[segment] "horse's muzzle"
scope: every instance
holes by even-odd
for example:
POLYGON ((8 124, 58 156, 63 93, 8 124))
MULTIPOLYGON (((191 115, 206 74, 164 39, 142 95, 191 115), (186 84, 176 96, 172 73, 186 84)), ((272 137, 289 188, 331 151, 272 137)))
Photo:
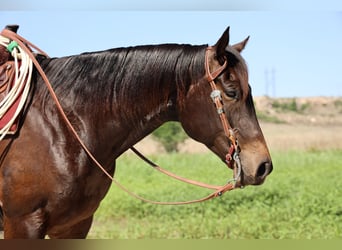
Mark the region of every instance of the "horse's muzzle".
POLYGON ((263 184, 266 178, 273 170, 273 166, 272 161, 268 160, 260 163, 253 174, 248 174, 247 171, 244 171, 244 167, 242 166, 241 176, 240 177, 236 184, 236 187, 241 187, 249 185, 259 185, 263 184))

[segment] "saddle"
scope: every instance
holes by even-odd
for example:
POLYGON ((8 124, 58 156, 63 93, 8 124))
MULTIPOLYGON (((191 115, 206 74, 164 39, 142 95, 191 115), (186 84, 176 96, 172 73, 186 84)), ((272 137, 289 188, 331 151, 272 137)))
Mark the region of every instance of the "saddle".
MULTIPOLYGON (((8 50, 4 46, 0 46, 0 104, 2 105, 4 100, 12 89, 15 79, 15 63, 13 58, 8 50)), ((17 109, 21 97, 22 92, 16 99, 7 111, 0 118, 0 130, 4 128, 13 118, 17 109)), ((18 126, 20 115, 19 115, 6 134, 15 134, 18 128, 18 126)), ((6 26, 6 29, 16 32, 19 26, 15 25, 6 26)), ((20 60, 17 65, 20 67, 20 60)))

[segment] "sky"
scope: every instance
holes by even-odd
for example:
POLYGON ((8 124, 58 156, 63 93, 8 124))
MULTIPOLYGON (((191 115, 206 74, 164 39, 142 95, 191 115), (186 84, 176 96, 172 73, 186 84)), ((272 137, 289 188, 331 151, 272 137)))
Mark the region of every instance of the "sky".
POLYGON ((303 1, 299 4, 291 5, 292 0, 282 1, 278 5, 270 4, 278 1, 261 0, 259 5, 252 1, 204 0, 174 1, 134 0, 114 1, 96 0, 69 1, 13 0, 0 4, 0 29, 6 25, 15 23, 20 25, 18 33, 39 47, 53 57, 58 57, 77 54, 88 51, 97 51, 111 48, 150 44, 170 43, 203 44, 214 45, 226 28, 230 25, 230 43, 234 44, 250 36, 250 40, 242 54, 248 65, 250 82, 254 96, 268 95, 273 97, 342 96, 342 1, 303 1))

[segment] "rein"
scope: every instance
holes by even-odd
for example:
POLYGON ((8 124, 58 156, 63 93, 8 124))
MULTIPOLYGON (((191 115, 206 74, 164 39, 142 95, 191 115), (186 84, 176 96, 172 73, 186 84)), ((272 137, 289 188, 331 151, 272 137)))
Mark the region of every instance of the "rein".
POLYGON ((154 169, 180 181, 205 188, 215 190, 213 193, 203 198, 194 200, 179 202, 163 202, 146 199, 130 191, 123 186, 110 175, 100 163, 99 163, 79 136, 66 115, 45 73, 36 59, 31 49, 31 47, 48 58, 47 54, 42 51, 34 45, 29 42, 25 39, 14 32, 7 29, 4 29, 0 34, 1 35, 10 39, 16 42, 18 47, 29 56, 43 80, 62 118, 80 145, 88 156, 99 169, 114 183, 121 189, 133 197, 149 203, 163 205, 178 205, 196 203, 208 200, 221 195, 226 192, 235 189, 235 183, 240 178, 241 168, 240 158, 239 158, 237 141, 231 128, 224 114, 222 100, 220 92, 216 87, 214 80, 221 74, 226 67, 227 62, 214 72, 210 74, 208 52, 211 48, 210 46, 206 52, 205 68, 208 80, 213 90, 211 96, 215 104, 223 126, 226 135, 230 143, 230 147, 226 156, 226 160, 229 167, 233 169, 233 161, 235 161, 237 166, 237 173, 236 177, 229 181, 225 185, 219 186, 210 185, 178 176, 162 168, 149 160, 133 147, 130 149, 138 156, 153 167, 154 169))

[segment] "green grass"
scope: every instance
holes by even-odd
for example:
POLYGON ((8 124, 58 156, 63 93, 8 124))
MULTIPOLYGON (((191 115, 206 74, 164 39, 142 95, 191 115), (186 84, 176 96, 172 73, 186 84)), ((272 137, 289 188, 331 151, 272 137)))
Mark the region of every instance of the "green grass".
MULTIPOLYGON (((307 152, 291 152, 273 153, 274 171, 262 186, 252 186, 226 193, 221 197, 202 203, 189 205, 173 206, 166 206, 147 204, 130 197, 113 185, 97 212, 89 238, 150 239, 176 238, 189 239, 329 239, 342 239, 342 150, 320 152, 315 151, 307 152)), ((118 159, 116 178, 126 187, 147 198, 164 201, 177 201, 197 198, 207 195, 210 191, 180 183, 164 176, 151 168, 131 154, 118 159)), ((231 172, 213 154, 191 155, 171 154, 151 158, 168 169, 183 176, 214 184, 224 184, 231 176, 231 172)))

